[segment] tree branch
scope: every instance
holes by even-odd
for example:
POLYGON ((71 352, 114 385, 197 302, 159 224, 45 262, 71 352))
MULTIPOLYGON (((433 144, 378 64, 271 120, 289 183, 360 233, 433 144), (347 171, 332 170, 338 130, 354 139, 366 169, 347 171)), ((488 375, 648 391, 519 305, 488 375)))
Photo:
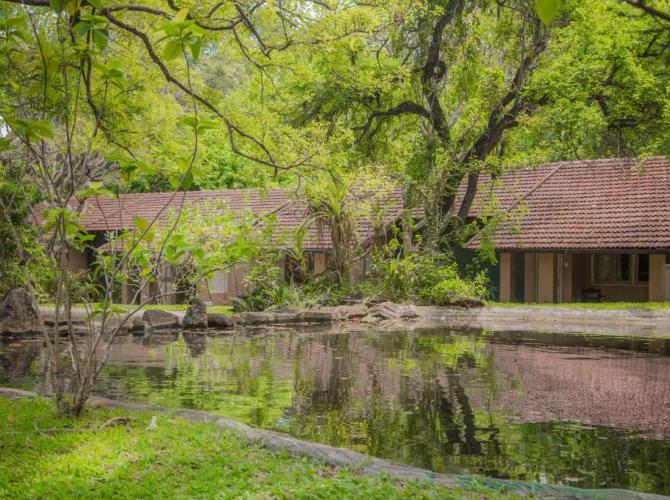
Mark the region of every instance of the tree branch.
POLYGON ((405 101, 397 106, 384 111, 374 111, 368 118, 365 124, 358 127, 354 127, 354 130, 360 130, 361 134, 358 139, 357 142, 363 139, 368 132, 374 121, 379 118, 385 118, 403 115, 404 114, 414 114, 430 120, 431 115, 429 110, 418 104, 410 101, 405 101))
POLYGON ((661 11, 657 9, 646 4, 645 0, 624 0, 627 4, 646 13, 647 14, 655 18, 666 22, 670 22, 670 14, 661 11))

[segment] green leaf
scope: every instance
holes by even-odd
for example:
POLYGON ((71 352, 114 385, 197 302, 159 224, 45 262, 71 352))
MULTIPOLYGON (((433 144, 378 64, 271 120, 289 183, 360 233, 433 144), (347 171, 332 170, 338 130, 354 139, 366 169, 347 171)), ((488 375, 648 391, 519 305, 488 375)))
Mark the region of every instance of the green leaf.
POLYGON ((50 7, 57 12, 60 12, 64 10, 66 5, 68 4, 67 0, 49 0, 49 3, 48 1, 50 7))
POLYGON ((195 116, 187 116, 180 118, 177 122, 178 125, 182 126, 186 126, 195 129, 198 123, 198 121, 195 116))
POLYGON ((0 152, 5 151, 11 148, 11 143, 9 139, 7 138, 0 138, 0 152))
POLYGON ((190 43, 191 54, 193 58, 194 61, 198 61, 200 56, 202 44, 202 40, 200 37, 196 37, 194 41, 190 43))
POLYGON ((145 219, 139 216, 138 216, 134 218, 134 224, 137 229, 142 232, 146 231, 149 227, 149 222, 145 219))
POLYGON ((197 118, 197 120, 195 116, 187 116, 180 118, 176 123, 181 126, 186 126, 191 128, 195 130, 197 126, 198 133, 200 133, 206 130, 217 128, 220 123, 216 120, 204 118, 197 118))
POLYGON ((90 29, 91 27, 90 23, 81 21, 83 22, 81 22, 77 23, 73 28, 74 32, 78 34, 78 35, 82 37, 85 36, 90 29))
POLYGON ((65 2, 66 4, 67 11, 70 16, 74 16, 77 12, 79 9, 81 4, 81 0, 69 0, 65 2))
POLYGON ((120 168, 121 176, 129 183, 137 169, 137 166, 133 164, 124 164, 126 165, 121 165, 120 168))
POLYGON ((108 43, 109 39, 109 32, 105 29, 97 29, 93 31, 93 41, 97 48, 101 51, 105 49, 108 43))
POLYGON ((51 125, 48 121, 44 120, 18 119, 20 118, 11 119, 7 118, 6 120, 15 133, 29 141, 42 140, 49 140, 54 138, 54 133, 51 125))
POLYGON ((166 24, 161 28, 164 33, 169 37, 174 37, 179 35, 179 29, 175 26, 172 24, 166 24))
POLYGON ((218 127, 219 123, 215 120, 203 118, 198 119, 198 132, 202 132, 206 130, 213 129, 217 127, 218 127))
POLYGON ((182 52, 182 48, 181 43, 177 40, 170 40, 166 45, 164 49, 164 56, 166 60, 170 60, 174 59, 179 56, 182 52))
POLYGON ((188 9, 184 8, 185 9, 182 9, 175 15, 174 20, 176 22, 183 22, 181 21, 187 20, 186 19, 188 15, 188 9))
POLYGON ((87 0, 89 4, 95 8, 96 9, 101 9, 102 7, 102 1, 100 0, 87 0))
POLYGON ((556 16, 558 11, 559 3, 560 0, 536 0, 535 5, 535 9, 539 17, 546 26, 550 24, 556 16))

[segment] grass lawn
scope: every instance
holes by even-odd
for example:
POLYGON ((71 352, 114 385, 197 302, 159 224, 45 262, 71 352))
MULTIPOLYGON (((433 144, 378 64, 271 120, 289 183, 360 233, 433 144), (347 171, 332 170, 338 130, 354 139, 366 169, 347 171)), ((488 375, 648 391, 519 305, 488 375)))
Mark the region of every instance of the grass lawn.
POLYGON ((562 303, 515 303, 487 301, 486 305, 492 307, 526 307, 549 308, 555 308, 590 309, 622 310, 623 309, 644 309, 649 310, 670 309, 670 302, 606 302, 592 303, 584 302, 562 303))
POLYGON ((239 497, 252 498, 392 498, 407 497, 430 498, 503 498, 502 494, 475 485, 472 489, 450 490, 422 483, 359 475, 353 471, 338 469, 284 453, 276 453, 256 445, 250 445, 231 431, 223 430, 210 423, 193 423, 182 419, 158 415, 156 431, 147 429, 152 415, 118 410, 91 409, 82 419, 56 418, 52 403, 46 400, 14 400, 0 397, 0 498, 187 498, 239 497), (132 417, 130 425, 100 427, 109 418, 121 415, 132 417))

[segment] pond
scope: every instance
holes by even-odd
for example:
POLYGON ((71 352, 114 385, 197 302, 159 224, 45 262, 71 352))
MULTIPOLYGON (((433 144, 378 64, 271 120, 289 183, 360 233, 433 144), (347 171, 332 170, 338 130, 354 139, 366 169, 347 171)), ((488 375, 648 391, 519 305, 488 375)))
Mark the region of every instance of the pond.
MULTIPOLYGON (((101 395, 162 405, 214 411, 256 426, 284 431, 294 436, 343 447, 441 472, 481 474, 494 477, 593 488, 618 487, 670 495, 670 339, 562 334, 436 330, 407 332, 278 330, 252 332, 156 335, 147 339, 128 337, 117 338, 111 358, 95 390, 101 395)), ((0 343, 0 384, 43 389, 46 383, 45 358, 39 339, 0 343)))

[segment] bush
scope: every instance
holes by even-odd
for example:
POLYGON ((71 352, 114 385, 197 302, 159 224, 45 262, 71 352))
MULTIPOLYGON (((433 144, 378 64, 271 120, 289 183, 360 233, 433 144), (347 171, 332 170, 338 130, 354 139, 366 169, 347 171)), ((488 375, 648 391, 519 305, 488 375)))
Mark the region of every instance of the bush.
POLYGON ((305 308, 323 305, 336 305, 342 302, 343 297, 352 295, 352 291, 347 283, 336 283, 328 273, 315 277, 309 275, 304 283, 296 283, 284 278, 281 267, 277 265, 278 256, 254 263, 245 279, 250 291, 245 296, 236 300, 235 305, 235 310, 242 311, 253 311, 270 310, 280 308, 305 308))
POLYGON ((434 252, 409 254, 401 257, 393 256, 394 250, 391 245, 373 263, 372 271, 363 282, 353 288, 347 283, 335 283, 329 276, 309 277, 305 283, 299 284, 286 280, 277 262, 278 256, 254 263, 245 280, 251 291, 244 297, 237 300, 234 309, 242 311, 270 310, 283 307, 298 308, 342 304, 347 297, 368 301, 386 300, 398 302, 407 302, 424 305, 447 305, 463 301, 482 299, 487 292, 488 278, 483 271, 468 279, 460 276, 457 266, 448 255, 434 252))
POLYGON ((428 305, 446 305, 463 300, 482 299, 486 293, 488 284, 488 277, 482 271, 470 279, 461 278, 457 266, 448 255, 434 252, 426 253, 413 253, 400 257, 387 257, 378 258, 373 267, 373 272, 369 281, 361 288, 367 292, 377 289, 382 298, 389 300, 407 302, 428 305))

